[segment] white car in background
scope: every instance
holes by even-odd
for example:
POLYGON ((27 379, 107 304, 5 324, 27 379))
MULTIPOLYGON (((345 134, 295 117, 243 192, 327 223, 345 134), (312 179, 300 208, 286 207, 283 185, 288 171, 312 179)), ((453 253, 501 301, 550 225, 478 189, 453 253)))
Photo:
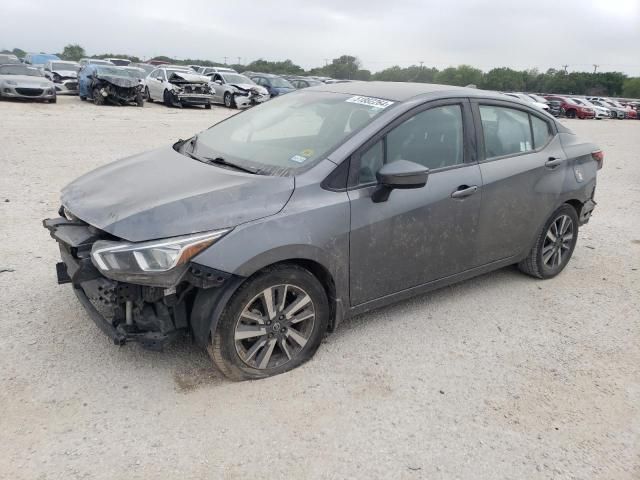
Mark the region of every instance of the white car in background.
POLYGON ((503 92, 504 95, 510 96, 532 104, 538 108, 545 111, 549 111, 549 106, 545 103, 540 102, 535 100, 530 96, 526 94, 522 93, 508 92, 503 92))
POLYGON ((570 97, 571 100, 580 105, 594 109, 595 117, 596 119, 611 118, 612 114, 611 110, 605 107, 596 105, 592 103, 587 99, 583 98, 570 97))
POLYGON ((163 65, 152 72, 146 77, 145 97, 149 102, 161 101, 168 107, 180 107, 188 105, 200 105, 209 110, 214 100, 215 88, 209 77, 195 73, 191 68, 182 66, 178 67, 163 65))
POLYGON ((61 94, 78 95, 78 80, 77 78, 80 67, 79 63, 71 61, 53 60, 47 62, 44 66, 44 73, 45 77, 52 81, 55 86, 56 94, 61 94))

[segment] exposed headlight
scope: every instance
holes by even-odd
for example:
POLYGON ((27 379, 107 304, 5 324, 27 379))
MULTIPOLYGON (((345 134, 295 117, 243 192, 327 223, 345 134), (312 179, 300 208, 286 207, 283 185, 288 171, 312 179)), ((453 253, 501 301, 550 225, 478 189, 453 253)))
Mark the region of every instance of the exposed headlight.
POLYGON ((93 245, 91 255, 94 265, 107 277, 117 280, 140 284, 159 286, 173 286, 178 282, 186 270, 189 260, 228 233, 232 229, 224 229, 216 231, 147 242, 124 242, 100 240, 93 245))

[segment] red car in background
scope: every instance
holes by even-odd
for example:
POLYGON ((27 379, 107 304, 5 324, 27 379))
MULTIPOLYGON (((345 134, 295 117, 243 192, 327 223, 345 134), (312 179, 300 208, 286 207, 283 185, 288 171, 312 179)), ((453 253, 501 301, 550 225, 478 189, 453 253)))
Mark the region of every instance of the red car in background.
POLYGON ((554 100, 562 102, 561 106, 567 118, 591 119, 595 118, 595 113, 593 109, 585 106, 580 105, 568 97, 553 95, 547 95, 543 97, 550 101, 554 100))

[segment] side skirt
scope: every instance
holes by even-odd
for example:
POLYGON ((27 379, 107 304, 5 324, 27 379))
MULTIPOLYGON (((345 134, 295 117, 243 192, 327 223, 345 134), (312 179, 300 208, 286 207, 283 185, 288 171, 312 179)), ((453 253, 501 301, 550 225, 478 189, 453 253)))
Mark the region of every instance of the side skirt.
POLYGON ((473 268, 457 274, 449 276, 410 288, 358 305, 351 307, 348 313, 345 317, 348 318, 379 308, 387 306, 434 290, 478 276, 513 264, 519 262, 523 257, 523 255, 518 255, 510 257, 478 267, 473 268))

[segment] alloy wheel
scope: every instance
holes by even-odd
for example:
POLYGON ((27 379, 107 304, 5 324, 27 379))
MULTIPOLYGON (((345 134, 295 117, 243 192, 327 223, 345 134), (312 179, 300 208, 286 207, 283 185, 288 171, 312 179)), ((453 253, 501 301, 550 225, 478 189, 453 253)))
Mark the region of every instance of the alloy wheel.
POLYGON ((234 336, 236 351, 241 360, 250 367, 258 369, 269 369, 278 367, 290 361, 300 354, 311 337, 316 319, 315 307, 310 295, 300 287, 289 284, 281 284, 268 287, 250 300, 245 306, 236 322, 234 336))
POLYGON ((544 265, 551 269, 556 269, 562 266, 564 262, 568 261, 570 251, 574 234, 574 227, 572 219, 567 215, 560 215, 552 222, 547 231, 542 247, 542 260, 544 265))

